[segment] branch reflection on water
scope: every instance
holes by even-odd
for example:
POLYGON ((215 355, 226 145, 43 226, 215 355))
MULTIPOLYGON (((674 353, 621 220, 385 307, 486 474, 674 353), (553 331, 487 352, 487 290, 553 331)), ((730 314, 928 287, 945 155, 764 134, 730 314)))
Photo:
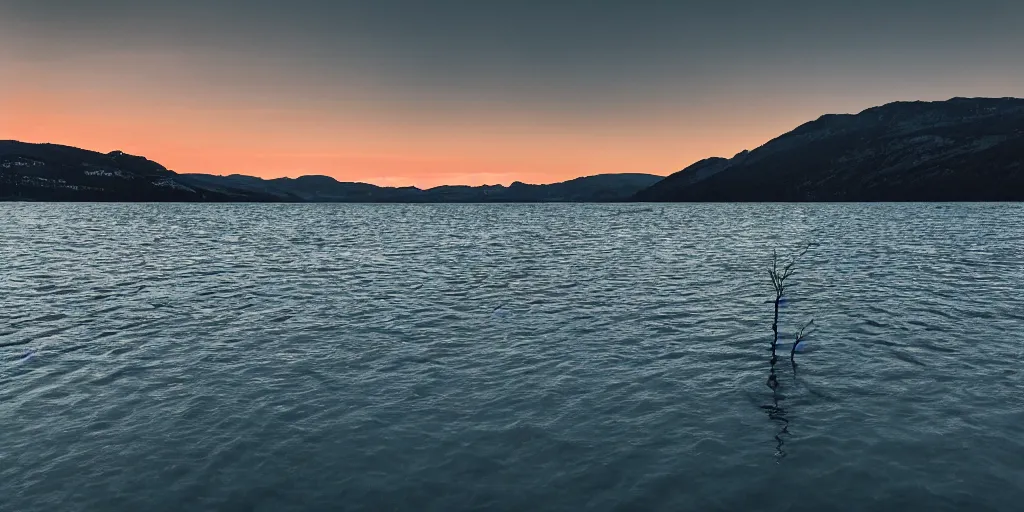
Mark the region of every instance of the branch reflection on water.
MULTIPOLYGON (((809 243, 785 265, 780 263, 778 253, 773 250, 771 266, 768 270, 775 293, 774 300, 770 301, 774 307, 772 331, 770 368, 767 385, 772 391, 772 403, 760 407, 767 412, 769 419, 779 424, 780 429, 774 437, 776 444, 776 450, 775 454, 777 463, 786 457, 784 437, 789 435, 789 428, 790 422, 786 415, 786 411, 781 404, 785 397, 778 392, 781 386, 776 370, 776 365, 778 361, 777 351, 779 347, 779 326, 780 308, 787 304, 787 292, 790 286, 787 280, 796 273, 794 267, 799 259, 817 244, 809 243)), ((796 382, 796 376, 797 364, 794 355, 802 350, 804 341, 813 329, 813 320, 809 320, 799 331, 790 350, 790 361, 792 365, 794 382, 796 382)))
MULTIPOLYGON (((781 428, 774 437, 776 444, 776 450, 775 452, 776 462, 780 462, 787 455, 784 449, 784 436, 789 435, 789 420, 786 416, 786 411, 780 404, 786 398, 779 393, 780 384, 776 370, 777 357, 773 355, 770 361, 770 373, 766 384, 772 391, 772 403, 761 406, 767 413, 770 420, 777 422, 781 428)), ((795 362, 793 367, 795 376, 796 367, 795 362)))

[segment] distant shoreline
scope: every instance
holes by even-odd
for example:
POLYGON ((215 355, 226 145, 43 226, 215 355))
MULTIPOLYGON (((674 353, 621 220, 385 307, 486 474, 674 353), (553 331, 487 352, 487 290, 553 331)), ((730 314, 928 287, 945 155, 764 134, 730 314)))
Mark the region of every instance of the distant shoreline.
POLYGON ((536 185, 515 182, 508 186, 383 187, 364 183, 340 182, 328 176, 266 179, 242 175, 179 174, 145 158, 119 152, 102 153, 65 146, 0 140, 0 195, 16 200, 65 202, 300 203, 429 204, 647 203, 662 202, 727 203, 1024 202, 1024 98, 956 98, 941 102, 896 102, 849 115, 824 115, 774 139, 760 147, 726 158, 707 158, 669 176, 632 173, 592 175, 554 184, 536 185))

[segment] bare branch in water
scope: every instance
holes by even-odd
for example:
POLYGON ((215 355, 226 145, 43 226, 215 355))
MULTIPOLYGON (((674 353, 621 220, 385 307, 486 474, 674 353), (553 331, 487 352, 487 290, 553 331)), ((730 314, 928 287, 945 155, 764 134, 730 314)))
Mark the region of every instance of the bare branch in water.
MULTIPOLYGON (((816 244, 812 243, 806 243, 801 251, 791 258, 789 262, 784 265, 780 271, 779 264, 780 266, 777 250, 773 249, 772 256, 772 264, 768 272, 776 293, 774 304, 774 318, 772 326, 774 336, 772 342, 771 349, 773 360, 776 356, 776 352, 778 341, 778 329, 779 307, 786 290, 786 280, 796 273, 795 266, 798 261, 802 257, 816 244)), ((791 352, 791 360, 795 352, 795 344, 794 348, 791 352)))
POLYGON ((806 336, 813 332, 813 328, 814 320, 812 319, 806 323, 798 332, 797 341, 802 341, 804 338, 806 336))
POLYGON ((791 348, 791 360, 795 364, 795 355, 798 345, 805 340, 805 338, 813 332, 814 328, 814 320, 810 319, 799 331, 791 348))
MULTIPOLYGON (((773 336, 771 350, 770 370, 767 385, 772 391, 772 404, 762 407, 767 410, 770 419, 781 422, 781 429, 774 438, 777 442, 776 451, 776 463, 787 455, 783 449, 784 442, 783 436, 788 435, 789 421, 785 416, 785 410, 779 405, 783 398, 779 393, 780 383, 776 373, 779 315, 779 309, 787 287, 787 279, 796 273, 795 266, 798 260, 815 244, 807 243, 802 250, 780 269, 779 257, 777 251, 773 249, 771 267, 767 270, 777 296, 771 301, 765 301, 774 304, 774 317, 772 326, 773 336)), ((794 358, 797 347, 810 332, 813 328, 813 319, 801 328, 797 335, 790 354, 795 379, 797 366, 794 358)))

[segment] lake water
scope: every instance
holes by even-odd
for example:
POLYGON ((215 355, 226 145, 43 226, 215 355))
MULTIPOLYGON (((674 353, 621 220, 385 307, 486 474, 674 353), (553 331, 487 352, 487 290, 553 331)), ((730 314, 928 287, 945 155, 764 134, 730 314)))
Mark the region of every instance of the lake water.
POLYGON ((0 511, 291 511, 624 510, 628 511, 1021 510, 1024 491, 1024 205, 286 205, 0 204, 0 511), (809 241, 818 244, 799 261, 779 327, 785 341, 811 317, 818 326, 794 368, 787 355, 776 364, 777 393, 768 387, 773 291, 766 271, 774 247, 785 257, 809 241))

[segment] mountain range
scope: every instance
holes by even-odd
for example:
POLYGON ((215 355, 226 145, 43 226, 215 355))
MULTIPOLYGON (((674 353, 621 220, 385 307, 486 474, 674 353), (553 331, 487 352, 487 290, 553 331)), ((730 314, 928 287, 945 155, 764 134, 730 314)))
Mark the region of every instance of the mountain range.
POLYGON ((710 158, 693 164, 633 196, 635 201, 778 201, 1024 201, 1024 99, 956 98, 940 102, 899 102, 871 108, 854 115, 824 115, 753 150, 742 152, 732 158, 710 158))
POLYGON ((857 114, 825 115, 752 150, 744 151, 731 158, 707 158, 667 177, 645 174, 603 174, 547 185, 444 186, 426 189, 341 182, 326 176, 307 176, 266 180, 242 175, 178 174, 151 160, 117 151, 105 153, 52 144, 32 144, 15 141, 0 141, 0 199, 48 201, 190 201, 213 202, 599 202, 644 201, 667 202, 724 201, 1024 201, 1024 98, 956 98, 940 102, 899 102, 871 108, 857 114))
POLYGON ((643 174, 608 174, 585 177, 548 185, 533 185, 516 182, 508 186, 444 186, 427 189, 411 187, 383 187, 362 183, 341 182, 326 176, 307 176, 266 180, 242 175, 178 174, 151 160, 117 151, 105 153, 52 144, 33 144, 9 140, 0 142, 0 199, 44 201, 128 201, 132 202, 171 201, 206 202, 611 202, 628 200, 631 196, 661 180, 662 176, 643 174))
POLYGON ((221 176, 204 174, 180 174, 181 181, 195 188, 225 194, 271 195, 283 201, 308 202, 419 202, 443 203, 492 202, 613 202, 626 200, 636 193, 660 181, 664 177, 645 174, 606 174, 579 178, 554 184, 536 185, 514 182, 510 186, 496 185, 472 186, 442 186, 426 189, 411 187, 384 187, 363 183, 341 182, 326 176, 307 176, 266 180, 242 175, 221 176))

